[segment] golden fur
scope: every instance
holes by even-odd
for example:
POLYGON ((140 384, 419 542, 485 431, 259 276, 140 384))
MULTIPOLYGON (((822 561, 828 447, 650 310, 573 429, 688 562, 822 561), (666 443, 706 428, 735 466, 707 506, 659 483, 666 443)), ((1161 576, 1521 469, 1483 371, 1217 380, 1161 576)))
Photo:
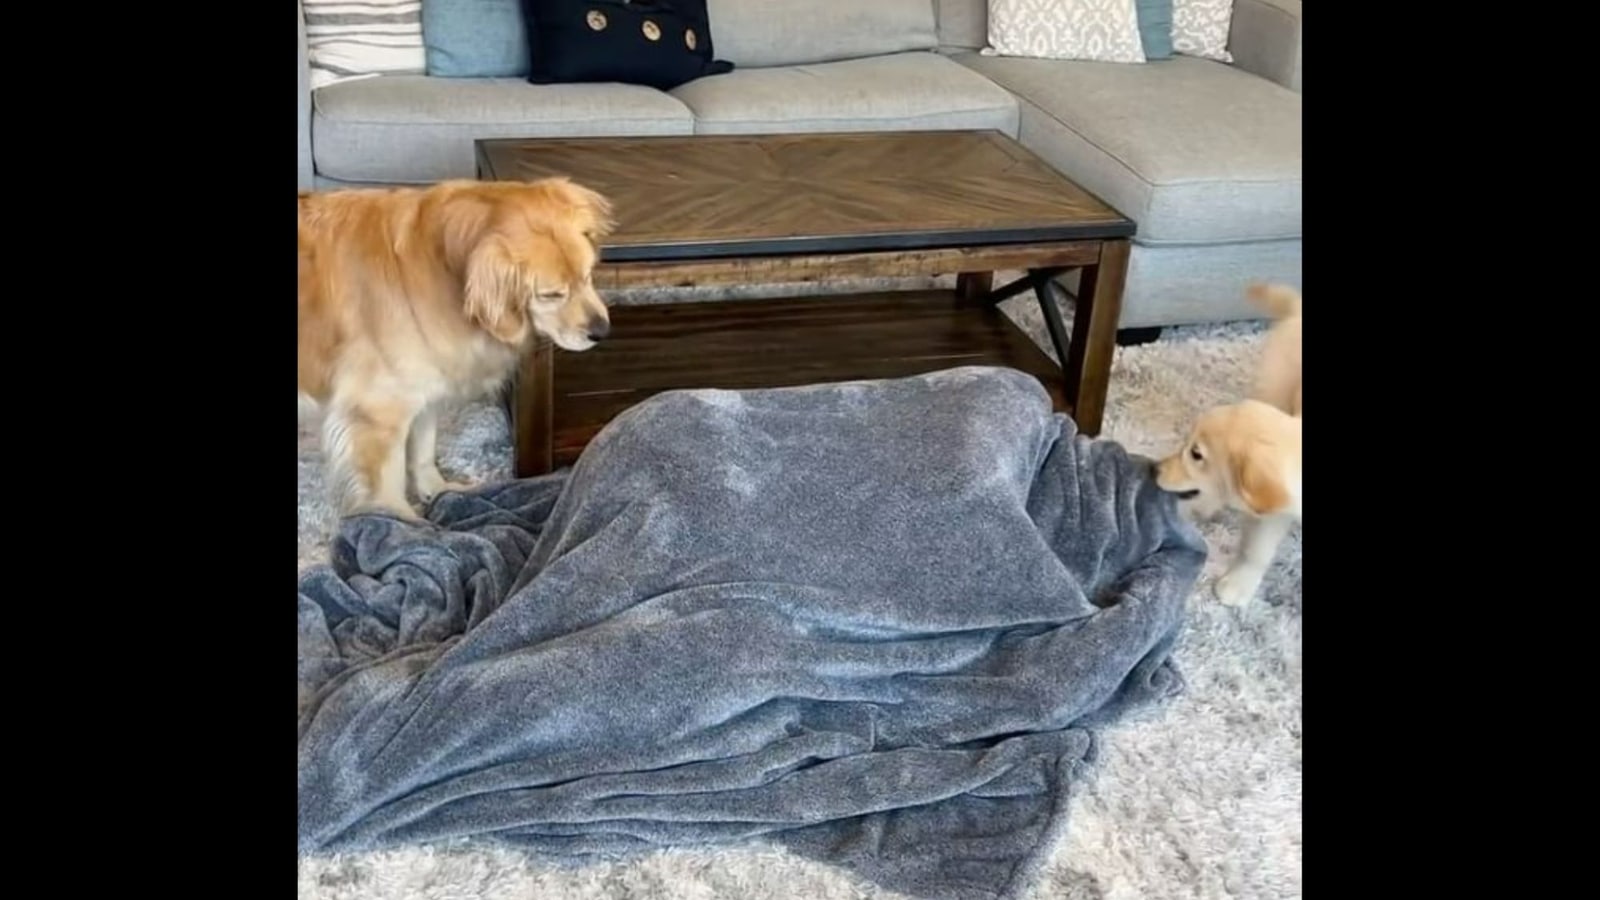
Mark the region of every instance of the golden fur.
POLYGON ((1300 294, 1291 287, 1273 284, 1265 285, 1257 284, 1250 287, 1247 296, 1276 321, 1267 334, 1257 371, 1255 386, 1251 396, 1295 416, 1301 415, 1301 391, 1302 303, 1300 294))
POLYGON ((1282 540, 1292 525, 1301 521, 1301 297, 1294 289, 1279 285, 1256 285, 1250 289, 1250 298, 1277 319, 1267 336, 1251 399, 1208 410, 1197 419, 1183 448, 1156 464, 1157 485, 1181 495, 1195 513, 1205 516, 1230 507, 1247 517, 1238 556, 1213 588, 1219 600, 1234 606, 1248 601, 1255 593, 1282 540))
POLYGON ((586 350, 609 332, 609 315, 591 280, 600 241, 610 230, 609 204, 600 194, 567 180, 554 178, 531 182, 450 181, 423 188, 353 190, 299 194, 298 379, 302 410, 310 403, 323 410, 322 445, 336 508, 342 513, 376 509, 415 519, 406 495, 407 474, 420 500, 465 485, 447 482, 436 467, 435 447, 439 405, 497 390, 512 373, 519 357, 539 334, 568 350, 586 350))

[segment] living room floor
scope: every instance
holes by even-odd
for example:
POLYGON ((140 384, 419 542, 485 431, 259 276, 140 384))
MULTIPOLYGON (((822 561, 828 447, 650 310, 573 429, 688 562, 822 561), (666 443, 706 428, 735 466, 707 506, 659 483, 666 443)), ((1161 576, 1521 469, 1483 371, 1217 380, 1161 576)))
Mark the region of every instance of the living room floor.
MULTIPOLYGON (((1069 824, 1031 896, 1068 900, 1163 900, 1185 898, 1282 899, 1301 895, 1301 541, 1298 527, 1287 538, 1255 601, 1235 610, 1210 597, 1210 585, 1237 547, 1238 522, 1226 518, 1201 526, 1212 552, 1190 603, 1190 615, 1174 655, 1188 688, 1166 703, 1133 712, 1102 732, 1099 757, 1072 801, 1069 824)), ((703 898, 728 897, 844 898, 897 896, 827 867, 766 847, 662 851, 632 860, 569 868, 504 849, 461 846, 372 853, 301 861, 299 897, 323 900, 502 898, 703 898)), ((1193 416, 1208 406, 1237 399, 1247 389, 1264 328, 1259 322, 1168 329, 1156 343, 1117 349, 1103 434, 1146 456, 1163 455, 1179 442, 1193 416)), ((510 443, 503 414, 486 402, 469 407, 444 422, 440 438, 441 466, 447 473, 488 480, 510 476, 510 443)), ((299 567, 322 561, 332 519, 322 501, 315 434, 302 429, 299 446, 299 567)), ((1005 308, 1041 346, 1049 347, 1038 308, 1026 297, 1007 301, 1005 308)), ((775 288, 716 291, 717 298, 755 296, 775 288)), ((622 303, 669 299, 653 294, 613 298, 622 303)), ((825 286, 783 286, 788 293, 824 292, 825 286)), ((673 299, 707 299, 711 294, 678 294, 673 299)))

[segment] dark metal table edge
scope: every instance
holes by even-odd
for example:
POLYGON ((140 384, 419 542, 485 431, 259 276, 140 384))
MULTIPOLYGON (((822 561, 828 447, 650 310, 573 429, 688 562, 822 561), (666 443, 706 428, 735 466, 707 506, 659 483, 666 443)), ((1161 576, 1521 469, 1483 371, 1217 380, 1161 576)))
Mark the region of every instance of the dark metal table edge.
POLYGON ((1019 147, 1023 146, 1020 141, 1002 130, 994 128, 943 128, 898 130, 801 132, 795 131, 780 131, 727 134, 705 134, 701 133, 669 134, 564 135, 543 137, 507 137, 477 138, 473 140, 475 150, 491 145, 523 145, 533 143, 571 143, 604 142, 621 140, 636 141, 665 141, 693 139, 750 140, 755 141, 784 138, 842 138, 863 139, 888 135, 917 135, 921 136, 959 134, 993 135, 1004 138, 1019 147))
POLYGON ((906 251, 930 249, 955 249, 1025 244, 1130 239, 1137 233, 1136 224, 1128 220, 1118 221, 986 230, 952 230, 915 233, 899 232, 876 234, 809 236, 669 243, 609 244, 602 249, 601 263, 668 261, 691 261, 759 257, 906 251))

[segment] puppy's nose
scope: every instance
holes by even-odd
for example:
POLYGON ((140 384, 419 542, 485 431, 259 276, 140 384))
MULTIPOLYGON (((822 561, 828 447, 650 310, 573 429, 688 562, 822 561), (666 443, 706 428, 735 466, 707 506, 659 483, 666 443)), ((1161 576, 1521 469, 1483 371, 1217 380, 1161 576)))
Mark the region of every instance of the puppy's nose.
POLYGON ((592 341, 599 342, 608 336, 610 332, 610 323, 606 320, 601 320, 590 324, 588 331, 588 336, 592 341))

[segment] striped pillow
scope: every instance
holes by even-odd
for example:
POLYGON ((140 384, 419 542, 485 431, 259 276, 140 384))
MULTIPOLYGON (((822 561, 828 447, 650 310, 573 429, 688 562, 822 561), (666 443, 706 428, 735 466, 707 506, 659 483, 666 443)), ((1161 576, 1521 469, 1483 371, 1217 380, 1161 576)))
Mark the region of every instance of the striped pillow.
POLYGON ((308 58, 312 89, 338 82, 386 74, 424 74, 426 63, 421 23, 421 0, 302 0, 306 24, 308 58))

